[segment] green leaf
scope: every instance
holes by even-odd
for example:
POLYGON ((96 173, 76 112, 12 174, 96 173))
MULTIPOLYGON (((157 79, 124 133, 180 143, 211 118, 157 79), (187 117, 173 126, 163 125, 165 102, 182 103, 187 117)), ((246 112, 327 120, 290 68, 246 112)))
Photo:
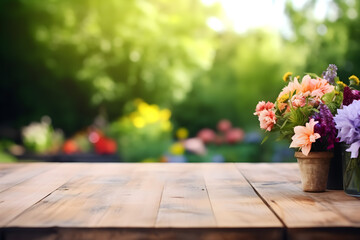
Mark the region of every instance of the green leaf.
POLYGON ((325 103, 326 104, 327 104, 333 101, 333 100, 335 96, 335 91, 332 91, 332 92, 324 94, 322 97, 322 99, 325 103))
POLYGON ((266 135, 263 140, 262 139, 261 145, 267 141, 269 137, 269 135, 266 135))

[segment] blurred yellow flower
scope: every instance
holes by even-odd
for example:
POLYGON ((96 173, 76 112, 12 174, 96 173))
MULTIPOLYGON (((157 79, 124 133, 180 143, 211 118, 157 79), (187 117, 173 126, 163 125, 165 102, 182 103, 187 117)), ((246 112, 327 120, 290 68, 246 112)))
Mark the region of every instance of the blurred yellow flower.
POLYGON ((184 154, 185 150, 184 146, 180 143, 174 143, 170 148, 170 153, 174 155, 180 155, 184 154))
POLYGON ((148 105, 143 114, 144 117, 148 123, 154 123, 158 121, 159 121, 160 117, 160 111, 158 106, 156 105, 148 105))
POLYGON ((360 82, 358 77, 354 75, 353 75, 349 77, 350 78, 348 79, 353 81, 355 85, 359 85, 360 82))
POLYGON ((163 122, 161 125, 161 129, 166 132, 168 132, 172 130, 172 126, 171 122, 167 121, 163 122))
POLYGON ((124 118, 124 120, 126 119, 130 120, 133 125, 137 128, 143 128, 147 126, 147 125, 151 125, 154 124, 159 126, 161 130, 166 131, 171 131, 172 127, 170 120, 171 115, 171 111, 167 109, 163 109, 161 110, 158 105, 153 104, 151 105, 147 103, 140 99, 135 99, 134 103, 137 107, 136 111, 132 112, 128 116, 124 118))
POLYGON ((346 87, 347 86, 344 82, 340 81, 335 82, 338 83, 336 84, 342 87, 346 87))
POLYGON ((292 72, 286 72, 283 76, 283 81, 287 82, 288 81, 290 80, 290 76, 292 75, 292 72))
POLYGON ((282 103, 288 100, 289 98, 289 94, 285 94, 283 95, 279 98, 278 99, 277 101, 280 103, 282 103))
POLYGON ((138 103, 137 108, 138 112, 142 115, 146 115, 147 111, 149 105, 146 103, 142 101, 138 103))
POLYGON ((116 122, 111 125, 110 130, 118 136, 119 147, 121 147, 124 154, 124 158, 127 161, 141 161, 148 162, 159 161, 159 159, 166 151, 170 151, 169 147, 172 143, 172 124, 170 120, 171 111, 167 109, 161 109, 157 104, 149 104, 140 99, 137 99, 129 106, 136 109, 122 117, 116 122), (151 156, 156 158, 147 158, 151 156))
POLYGON ((176 132, 176 136, 177 138, 183 140, 181 139, 186 139, 188 137, 189 133, 187 129, 185 128, 179 128, 176 132))
POLYGON ((136 128, 142 128, 144 127, 146 123, 145 121, 142 117, 138 116, 136 117, 132 120, 133 124, 136 128))
POLYGON ((170 119, 171 115, 171 111, 168 109, 164 109, 160 111, 160 119, 164 121, 166 121, 170 119))

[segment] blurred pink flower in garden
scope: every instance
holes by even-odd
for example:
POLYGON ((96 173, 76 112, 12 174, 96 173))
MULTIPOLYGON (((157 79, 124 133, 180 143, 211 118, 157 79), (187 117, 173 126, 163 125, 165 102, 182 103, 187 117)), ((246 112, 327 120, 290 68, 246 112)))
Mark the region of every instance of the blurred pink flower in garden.
POLYGON ((226 132, 232 128, 232 124, 229 120, 225 119, 223 119, 219 121, 217 125, 217 129, 222 132, 226 132))
POLYGON ((184 145, 185 149, 196 154, 202 155, 206 154, 206 149, 202 140, 198 138, 191 138, 184 140, 184 145))
POLYGON ((264 110, 262 111, 261 111, 259 116, 260 126, 261 129, 265 129, 267 131, 271 131, 273 127, 276 122, 276 119, 275 112, 271 110, 264 110))
POLYGON ((312 119, 310 119, 309 123, 306 123, 306 126, 296 126, 294 129, 295 134, 292 138, 292 142, 290 146, 290 148, 301 148, 302 153, 307 156, 310 152, 312 143, 314 143, 317 139, 321 137, 319 133, 314 133, 314 126, 319 122, 312 119))
POLYGON ((206 128, 205 128, 201 130, 200 130, 197 135, 197 137, 201 139, 205 144, 209 143, 214 142, 216 135, 214 131, 210 129, 206 128))
POLYGON ((243 130, 239 128, 233 128, 228 131, 225 136, 226 140, 229 144, 233 144, 242 141, 244 138, 245 134, 243 130))

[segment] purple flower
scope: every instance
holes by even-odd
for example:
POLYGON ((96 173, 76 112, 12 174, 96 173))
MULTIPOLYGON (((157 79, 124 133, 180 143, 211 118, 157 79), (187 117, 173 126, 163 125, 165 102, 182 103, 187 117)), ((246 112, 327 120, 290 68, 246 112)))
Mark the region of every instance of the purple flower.
POLYGON ((334 119, 332 114, 326 104, 320 103, 319 110, 319 112, 314 114, 311 118, 318 122, 314 127, 314 131, 315 133, 319 133, 321 137, 320 141, 321 145, 326 147, 327 150, 334 148, 334 144, 336 141, 336 131, 334 119))
POLYGON ((346 106, 350 105, 354 100, 360 100, 360 91, 356 90, 352 90, 350 87, 346 87, 344 88, 343 99, 343 105, 346 106))
POLYGON ((337 71, 338 69, 336 65, 334 64, 329 64, 329 65, 326 71, 322 74, 324 79, 326 79, 330 84, 334 84, 334 80, 336 76, 337 78, 337 71))
POLYGON ((344 109, 339 109, 337 114, 334 118, 336 125, 337 130, 338 128, 338 136, 342 142, 351 145, 346 151, 351 152, 351 158, 357 158, 358 156, 360 144, 360 100, 354 100, 350 105, 342 107, 344 109))

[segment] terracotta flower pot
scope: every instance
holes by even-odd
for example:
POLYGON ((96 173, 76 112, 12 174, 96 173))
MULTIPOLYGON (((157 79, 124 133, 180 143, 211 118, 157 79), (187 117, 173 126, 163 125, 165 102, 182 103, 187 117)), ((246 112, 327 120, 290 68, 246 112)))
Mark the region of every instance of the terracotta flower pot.
POLYGON ((308 192, 322 192, 326 190, 327 181, 328 177, 330 161, 333 156, 333 152, 311 152, 306 156, 300 152, 295 152, 295 156, 297 159, 299 166, 301 175, 301 179, 303 191, 308 192))

